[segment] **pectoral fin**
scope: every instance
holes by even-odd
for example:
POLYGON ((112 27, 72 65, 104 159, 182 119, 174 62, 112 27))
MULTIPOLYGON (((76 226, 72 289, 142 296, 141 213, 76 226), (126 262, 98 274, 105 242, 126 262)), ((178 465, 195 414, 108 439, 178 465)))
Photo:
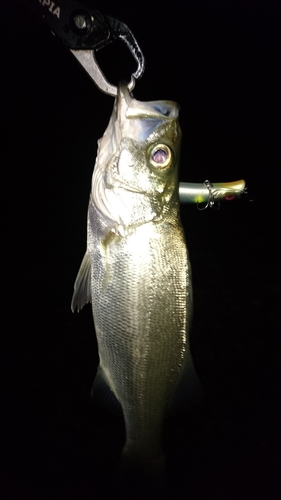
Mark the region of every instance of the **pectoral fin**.
POLYGON ((71 305, 72 313, 77 308, 78 313, 82 309, 85 304, 91 302, 91 266, 90 257, 87 251, 86 252, 83 259, 77 276, 75 282, 74 287, 74 291, 72 299, 71 305))

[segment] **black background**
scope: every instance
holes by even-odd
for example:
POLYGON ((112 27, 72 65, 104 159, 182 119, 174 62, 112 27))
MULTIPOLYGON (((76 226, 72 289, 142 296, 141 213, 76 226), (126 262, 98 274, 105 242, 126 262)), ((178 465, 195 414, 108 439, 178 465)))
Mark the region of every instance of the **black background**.
MULTIPOLYGON (((281 4, 274 0, 209 1, 205 0, 163 3, 98 0, 94 7, 125 22, 136 36, 146 58, 146 71, 133 93, 138 100, 172 99, 180 103, 183 138, 180 180, 192 182, 224 182, 246 178, 249 194, 239 201, 222 204, 220 210, 198 211, 195 206, 182 206, 182 216, 193 269, 195 310, 192 334, 192 351, 206 396, 205 406, 193 414, 184 411, 166 424, 167 479, 171 498, 231 500, 238 499, 279 499, 281 495, 280 422, 281 354, 280 343, 279 246, 280 222, 280 102, 281 4)), ((5 499, 68 499, 119 498, 110 474, 117 461, 124 441, 123 420, 90 402, 89 394, 98 359, 90 306, 74 316, 70 310, 73 285, 86 246, 86 215, 97 140, 103 134, 112 110, 113 98, 101 93, 73 57, 42 23, 25 11, 18 1, 1 3, 1 118, 2 282, 1 364, 2 368, 2 470, 5 499)), ((125 47, 117 44, 98 53, 98 59, 108 79, 114 83, 129 75, 136 66, 125 47)), ((137 487, 130 485, 131 498, 140 498, 137 487)))

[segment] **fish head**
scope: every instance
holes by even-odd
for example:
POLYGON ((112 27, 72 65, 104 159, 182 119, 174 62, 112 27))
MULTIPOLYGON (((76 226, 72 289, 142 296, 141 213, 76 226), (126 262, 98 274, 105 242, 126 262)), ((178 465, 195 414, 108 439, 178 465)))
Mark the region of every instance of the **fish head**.
POLYGON ((160 101, 142 102, 133 98, 125 85, 120 85, 118 91, 110 121, 103 137, 99 142, 98 152, 92 182, 92 199, 100 213, 119 228, 127 228, 163 218, 166 212, 178 205, 178 170, 181 136, 181 132, 178 120, 179 106, 173 101, 160 101))

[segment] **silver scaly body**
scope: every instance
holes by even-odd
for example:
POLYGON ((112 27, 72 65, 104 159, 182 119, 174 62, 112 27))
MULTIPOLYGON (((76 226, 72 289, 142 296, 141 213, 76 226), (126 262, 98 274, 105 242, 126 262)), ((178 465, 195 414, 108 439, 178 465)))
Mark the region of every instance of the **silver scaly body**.
POLYGON ((98 379, 108 386, 122 407, 126 429, 126 441, 123 454, 126 458, 146 461, 159 459, 163 456, 162 435, 164 417, 182 381, 190 389, 197 387, 198 383, 189 348, 188 333, 192 309, 192 299, 190 269, 185 239, 179 215, 178 174, 181 134, 178 122, 178 106, 171 101, 140 102, 132 98, 126 88, 121 85, 107 130, 100 141, 96 163, 93 175, 88 214, 88 227, 87 250, 76 280, 72 308, 80 309, 91 299, 100 360, 98 379))

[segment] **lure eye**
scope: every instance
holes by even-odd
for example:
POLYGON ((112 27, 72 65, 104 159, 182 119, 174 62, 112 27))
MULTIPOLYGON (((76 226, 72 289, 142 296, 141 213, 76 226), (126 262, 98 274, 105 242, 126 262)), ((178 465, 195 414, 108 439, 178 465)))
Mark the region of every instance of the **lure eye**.
POLYGON ((161 170, 165 169, 170 166, 172 159, 172 152, 170 148, 166 145, 164 144, 156 144, 158 145, 154 146, 150 152, 149 159, 151 165, 159 170, 161 170))

